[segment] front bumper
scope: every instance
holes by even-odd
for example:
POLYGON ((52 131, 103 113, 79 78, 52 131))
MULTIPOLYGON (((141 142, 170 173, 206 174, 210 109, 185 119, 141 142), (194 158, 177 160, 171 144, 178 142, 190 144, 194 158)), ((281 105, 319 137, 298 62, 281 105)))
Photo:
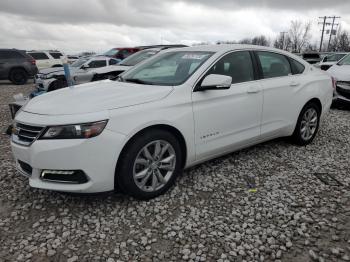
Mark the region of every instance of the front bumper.
POLYGON ((125 139, 124 135, 105 129, 99 136, 89 139, 48 140, 37 140, 29 146, 24 146, 11 142, 12 151, 16 162, 16 166, 20 173, 29 178, 29 183, 32 187, 57 191, 84 193, 92 193, 110 191, 114 189, 114 180, 116 164, 125 139), (40 176, 43 170, 81 170, 86 174, 88 181, 81 184, 75 184, 45 181, 40 176), (31 167, 24 170, 20 165, 24 163, 31 167), (31 173, 27 170, 31 170, 31 173))
POLYGON ((39 78, 41 77, 36 76, 34 80, 36 89, 39 91, 47 91, 51 83, 56 80, 55 78, 45 79, 39 78))
POLYGON ((346 104, 350 104, 350 82, 349 84, 343 85, 337 85, 336 89, 334 90, 333 97, 333 102, 338 102, 346 104))

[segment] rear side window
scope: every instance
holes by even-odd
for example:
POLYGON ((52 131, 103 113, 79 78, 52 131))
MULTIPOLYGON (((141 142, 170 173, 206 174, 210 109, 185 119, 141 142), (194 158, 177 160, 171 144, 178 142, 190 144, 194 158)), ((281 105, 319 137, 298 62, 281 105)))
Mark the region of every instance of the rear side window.
POLYGON ((293 74, 302 74, 304 72, 305 68, 305 66, 299 62, 291 58, 288 59, 290 59, 290 63, 292 67, 292 70, 293 74))
POLYGON ((57 52, 50 52, 49 54, 55 59, 60 59, 61 56, 63 56, 61 53, 57 52))
POLYGON ((290 64, 287 58, 283 55, 275 53, 263 51, 259 51, 257 52, 256 52, 260 62, 262 70, 263 76, 265 78, 270 78, 287 76, 292 74, 292 72, 290 64))
POLYGON ((235 52, 226 55, 217 62, 206 74, 217 74, 231 76, 232 78, 232 83, 238 83, 250 81, 254 80, 254 71, 252 62, 250 54, 248 51, 241 51, 235 52))
POLYGON ((13 51, 9 50, 10 51, 0 51, 0 59, 19 59, 24 58, 24 56, 18 52, 17 51, 13 51))
POLYGON ((106 65, 106 60, 97 60, 90 62, 89 65, 90 68, 96 68, 105 67, 106 65))
POLYGON ((42 60, 49 59, 49 58, 45 53, 39 52, 32 52, 34 53, 29 53, 30 57, 31 56, 36 60, 42 60))

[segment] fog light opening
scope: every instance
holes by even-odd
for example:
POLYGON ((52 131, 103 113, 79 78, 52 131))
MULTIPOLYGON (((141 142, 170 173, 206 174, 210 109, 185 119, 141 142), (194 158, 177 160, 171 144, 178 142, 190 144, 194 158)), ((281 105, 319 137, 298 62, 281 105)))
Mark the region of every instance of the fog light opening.
POLYGON ((41 179, 45 181, 60 183, 61 183, 82 184, 88 182, 88 179, 85 173, 81 170, 43 170, 40 176, 41 179))

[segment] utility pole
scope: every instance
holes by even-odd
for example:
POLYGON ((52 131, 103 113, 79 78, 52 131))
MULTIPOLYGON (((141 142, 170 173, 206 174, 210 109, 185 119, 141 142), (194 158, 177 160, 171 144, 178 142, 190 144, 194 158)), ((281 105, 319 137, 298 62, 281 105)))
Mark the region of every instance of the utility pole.
POLYGON ((323 22, 319 22, 318 24, 323 24, 322 29, 321 40, 320 45, 319 52, 321 52, 322 48, 324 33, 326 22, 327 16, 323 16, 325 17, 320 17, 318 18, 323 19, 323 22))
POLYGON ((332 17, 333 21, 332 19, 332 24, 330 33, 329 40, 327 48, 327 51, 329 51, 330 43, 331 43, 331 39, 333 32, 334 25, 338 26, 338 24, 335 24, 335 19, 341 18, 339 17, 334 16, 332 17))
POLYGON ((289 32, 280 32, 280 33, 282 36, 282 50, 285 50, 285 35, 289 32))

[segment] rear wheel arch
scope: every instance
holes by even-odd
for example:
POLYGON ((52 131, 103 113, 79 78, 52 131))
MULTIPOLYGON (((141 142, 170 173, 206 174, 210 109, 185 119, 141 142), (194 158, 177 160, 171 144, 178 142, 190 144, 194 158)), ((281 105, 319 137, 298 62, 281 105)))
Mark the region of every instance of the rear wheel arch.
POLYGON ((176 128, 170 125, 164 124, 157 124, 155 125, 149 126, 144 128, 137 132, 131 137, 128 140, 124 145, 123 148, 120 153, 118 158, 115 170, 115 188, 117 188, 117 180, 118 172, 120 168, 122 159, 125 155, 129 147, 137 137, 141 136, 144 134, 153 130, 160 130, 168 132, 174 136, 176 138, 180 145, 181 149, 182 165, 182 169, 185 166, 187 158, 187 147, 185 139, 181 132, 176 128))

